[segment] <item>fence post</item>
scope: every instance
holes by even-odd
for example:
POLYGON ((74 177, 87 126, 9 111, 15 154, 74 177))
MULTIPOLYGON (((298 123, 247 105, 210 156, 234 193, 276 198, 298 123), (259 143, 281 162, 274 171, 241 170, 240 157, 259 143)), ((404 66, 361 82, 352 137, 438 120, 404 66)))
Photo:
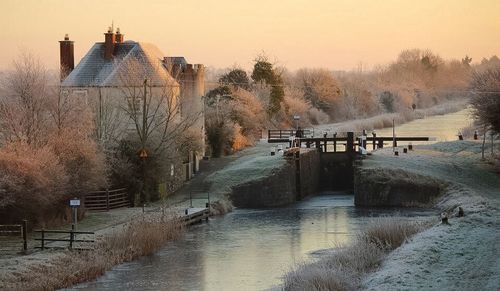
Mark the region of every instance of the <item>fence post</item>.
POLYGON ((41 233, 41 249, 44 250, 45 246, 45 242, 44 240, 45 236, 45 232, 44 228, 42 228, 41 233))
POLYGON ((109 211, 109 190, 110 189, 106 188, 106 210, 109 211))
POLYGON ((347 148, 346 149, 347 153, 352 154, 354 151, 354 132, 348 132, 347 135, 347 140, 346 144, 347 148))
POLYGON ((323 152, 327 152, 327 134, 325 131, 323 138, 324 136, 324 140, 323 144, 324 148, 323 152))
POLYGON ((74 234, 75 225, 73 224, 72 223, 70 234, 70 244, 69 248, 71 249, 73 248, 74 234))
POLYGON ((336 131, 333 135, 334 141, 333 140, 334 144, 334 152, 337 152, 337 147, 336 149, 337 145, 337 142, 336 137, 337 139, 337 135, 336 131))
POLYGON ((367 148, 367 133, 365 129, 363 129, 362 136, 361 140, 362 146, 366 151, 367 148))
POLYGON ((376 135, 375 131, 372 132, 373 138, 372 144, 373 146, 373 150, 377 149, 376 148, 376 135))
POLYGON ((23 244, 23 250, 26 251, 27 251, 27 220, 23 220, 22 230, 23 244))

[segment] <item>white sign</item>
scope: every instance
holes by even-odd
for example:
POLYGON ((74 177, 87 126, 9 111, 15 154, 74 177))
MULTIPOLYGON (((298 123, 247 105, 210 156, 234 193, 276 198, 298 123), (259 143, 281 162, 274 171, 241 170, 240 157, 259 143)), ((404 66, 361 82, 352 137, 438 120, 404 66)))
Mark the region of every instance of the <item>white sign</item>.
POLYGON ((300 120, 300 116, 298 115, 294 115, 293 118, 295 120, 300 120))
POLYGON ((71 199, 70 202, 70 206, 73 207, 79 207, 80 205, 80 199, 71 199))

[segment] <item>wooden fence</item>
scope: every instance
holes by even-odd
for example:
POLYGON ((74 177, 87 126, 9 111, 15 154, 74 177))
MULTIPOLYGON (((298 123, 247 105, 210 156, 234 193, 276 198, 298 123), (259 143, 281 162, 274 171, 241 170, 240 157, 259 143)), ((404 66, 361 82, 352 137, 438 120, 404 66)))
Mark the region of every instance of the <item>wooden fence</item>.
POLYGON ((98 211, 106 211, 117 208, 126 207, 130 207, 130 202, 128 198, 128 194, 125 188, 121 188, 119 189, 99 191, 95 191, 87 194, 84 198, 84 204, 86 209, 98 211))
POLYGON ((385 144, 384 142, 392 142, 393 147, 397 147, 397 142, 409 142, 428 141, 433 140, 429 137, 421 136, 409 136, 403 137, 399 136, 393 137, 377 137, 374 132, 371 137, 361 133, 356 139, 354 132, 347 132, 346 135, 338 136, 336 132, 331 136, 327 136, 326 132, 322 137, 310 137, 303 135, 306 137, 290 139, 293 135, 293 130, 269 130, 268 137, 268 143, 289 143, 289 147, 306 145, 304 146, 308 148, 313 147, 320 149, 323 152, 357 152, 355 147, 363 147, 366 151, 369 144, 374 150, 377 148, 383 148, 385 144))
MULTIPOLYGON (((268 130, 268 140, 269 142, 273 141, 280 140, 280 142, 288 142, 290 138, 290 137, 294 137, 296 134, 297 130, 293 129, 289 129, 285 130, 281 129, 277 129, 275 130, 268 130)), ((303 132, 303 137, 310 137, 314 136, 314 129, 304 129, 303 132)))
POLYGON ((72 225, 72 229, 67 231, 65 230, 47 230, 43 229, 33 231, 36 233, 40 233, 40 238, 35 238, 36 241, 40 241, 41 245, 34 248, 39 248, 43 250, 50 248, 65 248, 83 250, 92 249, 87 245, 95 242, 95 232, 76 231, 74 225, 72 225), (85 237, 81 237, 85 235, 86 236, 90 235, 94 236, 90 239, 85 237), (78 246, 74 245, 77 243, 81 244, 78 246), (59 235, 56 237, 53 235, 59 235), (83 243, 84 245, 80 245, 83 243), (79 236, 79 238, 76 237, 79 236))
POLYGON ((21 250, 26 251, 27 249, 27 220, 23 220, 22 224, 4 225, 0 225, 0 236, 6 238, 1 240, 1 246, 0 250, 3 252, 17 252, 21 250))

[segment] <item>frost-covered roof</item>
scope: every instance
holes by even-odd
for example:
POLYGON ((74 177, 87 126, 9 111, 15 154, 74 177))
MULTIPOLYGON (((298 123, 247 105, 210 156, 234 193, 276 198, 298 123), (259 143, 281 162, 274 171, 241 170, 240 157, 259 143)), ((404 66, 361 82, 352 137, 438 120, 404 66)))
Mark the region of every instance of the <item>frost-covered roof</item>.
POLYGON ((166 84, 177 84, 162 64, 163 55, 157 47, 151 44, 128 41, 123 43, 115 44, 114 57, 110 60, 104 59, 104 43, 96 43, 82 59, 76 67, 64 80, 61 85, 67 87, 104 86, 123 86, 123 75, 130 72, 132 67, 141 74, 148 78, 151 85, 156 86, 162 86, 166 84))
POLYGON ((167 64, 174 64, 183 65, 187 65, 187 62, 185 58, 183 57, 165 57, 164 60, 167 64))

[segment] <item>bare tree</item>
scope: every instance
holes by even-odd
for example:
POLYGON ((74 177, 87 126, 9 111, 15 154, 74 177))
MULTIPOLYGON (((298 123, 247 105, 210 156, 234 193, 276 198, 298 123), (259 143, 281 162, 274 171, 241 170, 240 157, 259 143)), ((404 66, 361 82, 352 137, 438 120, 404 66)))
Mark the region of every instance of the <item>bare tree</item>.
POLYGON ((49 78, 45 67, 32 55, 28 53, 22 53, 18 59, 13 62, 13 71, 9 72, 2 83, 3 94, 0 97, 0 119, 2 143, 13 142, 13 141, 24 142, 36 146, 43 144, 45 136, 44 132, 48 127, 48 117, 46 112, 48 96, 50 95, 49 84, 49 78))
POLYGON ((161 154, 168 149, 172 149, 176 142, 186 130, 190 128, 200 117, 202 113, 200 112, 191 116, 181 116, 182 110, 182 103, 179 97, 180 91, 180 86, 172 77, 162 71, 161 64, 157 64, 157 67, 152 67, 143 60, 139 59, 129 60, 126 65, 121 67, 119 78, 121 84, 120 88, 122 96, 126 98, 127 102, 121 107, 132 122, 133 130, 141 145, 141 150, 145 150, 149 152, 148 154, 161 154))
MULTIPOLYGON (((4 199, 1 211, 13 217, 21 216, 24 210, 41 216, 60 215, 66 208, 65 200, 71 196, 93 190, 104 185, 106 178, 103 160, 92 137, 93 128, 92 115, 85 101, 65 93, 57 84, 57 78, 51 78, 39 60, 28 54, 23 54, 14 64, 14 70, 8 74, 2 85, 0 104, 0 116, 2 144, 0 151, 0 177, 0 200, 4 199), (31 204, 28 208, 26 203, 31 204)), ((34 218, 43 220, 44 216, 34 218)))
POLYGON ((129 118, 126 112, 122 108, 123 98, 116 98, 116 96, 111 96, 105 93, 107 92, 101 87, 99 86, 95 88, 98 92, 98 99, 89 101, 96 103, 91 107, 95 110, 94 114, 95 116, 94 120, 95 124, 95 137, 103 150, 107 152, 112 150, 119 142, 125 138, 127 133, 125 124, 128 122, 129 118))
POLYGON ((471 99, 471 104, 474 109, 474 115, 481 124, 497 132, 500 132, 500 66, 493 69, 489 69, 482 72, 478 72, 473 75, 471 86, 474 91, 474 93, 471 99))
MULTIPOLYGON (((190 141, 184 137, 190 134, 190 127, 194 125, 201 116, 202 112, 197 112, 190 115, 183 114, 183 102, 179 97, 180 87, 177 81, 168 74, 160 62, 156 63, 141 58, 127 59, 125 64, 121 64, 118 77, 120 96, 127 101, 122 103, 121 108, 129 119, 129 136, 133 142, 135 139, 138 143, 137 153, 142 161, 142 200, 150 201, 150 193, 146 186, 147 180, 157 183, 164 178, 170 169, 167 164, 178 164, 179 160, 188 159, 180 155, 187 152, 187 148, 196 144, 182 141, 190 141)), ((136 192, 135 201, 139 203, 140 199, 136 192)))
POLYGON ((482 128, 483 139, 482 144, 482 159, 484 159, 486 136, 489 129, 492 140, 491 147, 493 157, 494 142, 493 141, 495 132, 500 132, 500 66, 495 67, 474 73, 472 78, 471 87, 474 91, 471 100, 471 104, 474 110, 473 112, 474 116, 481 126, 482 128))

